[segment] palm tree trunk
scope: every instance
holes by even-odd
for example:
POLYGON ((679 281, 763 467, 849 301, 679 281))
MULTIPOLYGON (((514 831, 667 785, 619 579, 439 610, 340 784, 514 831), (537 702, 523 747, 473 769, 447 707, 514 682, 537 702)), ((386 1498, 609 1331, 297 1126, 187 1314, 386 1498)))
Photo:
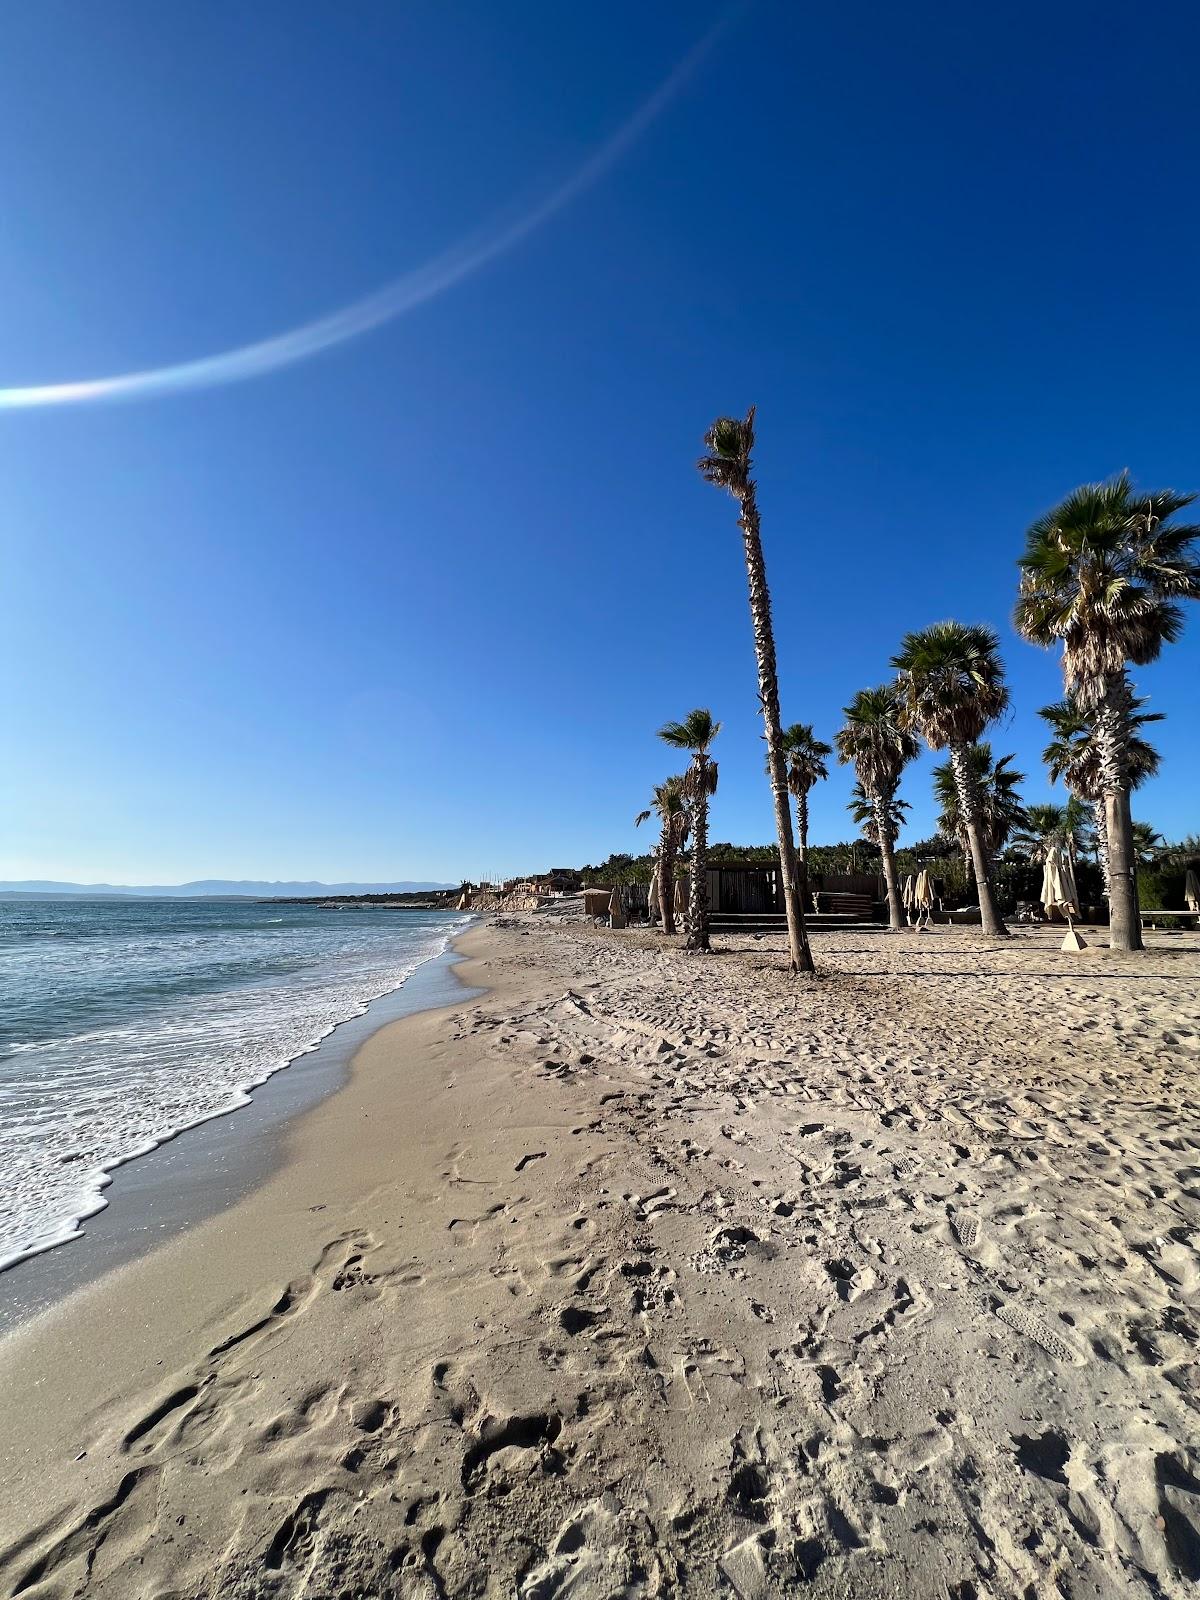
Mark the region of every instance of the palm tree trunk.
POLYGON ((796 853, 796 881, 802 907, 811 907, 810 890, 807 863, 807 845, 808 821, 807 792, 802 790, 796 795, 798 835, 798 845, 796 853))
POLYGON ((1131 952, 1144 950, 1137 885, 1136 858, 1133 844, 1128 767, 1128 706, 1132 695, 1123 672, 1107 677, 1094 722, 1108 857, 1110 949, 1131 952))
POLYGON ((1128 789, 1107 793, 1104 799, 1108 845, 1110 949, 1133 952, 1144 950, 1137 882, 1137 862, 1133 845, 1130 797, 1128 789))
POLYGON ((760 702, 764 720, 787 924, 791 972, 815 972, 808 940, 797 873, 783 740, 775 645, 754 485, 749 481, 739 493, 740 510, 739 523, 743 535, 757 666, 760 702))
POLYGON ((674 862, 675 852, 668 827, 664 827, 658 858, 657 868, 660 911, 663 933, 670 935, 675 934, 674 909, 674 862))
POLYGON ((1102 879, 1102 890, 1105 901, 1109 899, 1111 893, 1106 809, 1103 796, 1099 796, 1091 801, 1096 843, 1096 856, 1102 879))
POLYGON ((887 803, 884 796, 875 794, 872 798, 877 835, 880 846, 888 899, 890 930, 903 932, 905 924, 895 862, 894 843, 888 823, 887 803))
POLYGON ((975 777, 970 765, 967 744, 951 745, 951 757, 963 823, 966 830, 980 907, 982 931, 994 937, 1008 937, 1009 931, 999 915, 991 885, 980 823, 975 777))
POLYGON ((707 871, 708 801, 701 784, 701 791, 695 795, 692 811, 692 850, 690 868, 687 949, 705 952, 710 950, 708 918, 707 871))

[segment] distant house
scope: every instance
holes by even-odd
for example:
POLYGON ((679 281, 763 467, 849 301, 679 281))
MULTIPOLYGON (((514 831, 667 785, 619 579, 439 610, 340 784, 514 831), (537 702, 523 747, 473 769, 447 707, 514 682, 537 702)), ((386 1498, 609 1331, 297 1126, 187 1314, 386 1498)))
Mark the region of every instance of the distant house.
POLYGON ((572 869, 553 868, 546 872, 523 878, 508 879, 498 883, 482 882, 477 885, 465 885, 459 903, 460 909, 492 910, 533 910, 553 899, 578 892, 582 882, 581 875, 572 869))
POLYGON ((512 887, 514 893, 550 898, 577 892, 582 884, 581 875, 575 870, 563 868, 552 868, 547 871, 516 882, 512 887))
POLYGON ((565 894, 577 892, 582 886, 582 875, 574 869, 553 867, 539 880, 548 884, 551 894, 565 894))

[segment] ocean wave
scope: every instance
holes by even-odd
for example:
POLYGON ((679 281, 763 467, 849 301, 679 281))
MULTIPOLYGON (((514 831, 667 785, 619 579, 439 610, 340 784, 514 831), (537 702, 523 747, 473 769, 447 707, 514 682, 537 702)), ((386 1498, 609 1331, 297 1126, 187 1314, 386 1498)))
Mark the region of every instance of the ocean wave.
MULTIPOLYGON (((203 1122, 237 1111, 269 1077, 316 1049, 342 1023, 364 1014, 373 1002, 401 988, 419 967, 443 953, 470 917, 442 915, 365 923, 315 916, 246 919, 247 927, 231 929, 224 906, 209 939, 159 937, 152 919, 141 942, 122 929, 115 949, 99 959, 81 943, 77 971, 54 964, 41 999, 59 1025, 50 1037, 12 1040, 0 1067, 0 1167, 7 1179, 0 1200, 0 1270, 79 1236, 85 1222, 108 1204, 104 1193, 116 1169, 203 1122), (107 963, 133 963, 129 1015, 115 1017, 107 963), (294 952, 287 971, 257 957, 257 929, 269 921, 272 941, 286 937, 294 952), (234 975, 222 988, 209 982, 214 965, 234 975)), ((32 959, 21 966, 23 980, 39 969, 32 959)), ((37 993, 21 995, 26 1007, 40 1005, 37 993)))

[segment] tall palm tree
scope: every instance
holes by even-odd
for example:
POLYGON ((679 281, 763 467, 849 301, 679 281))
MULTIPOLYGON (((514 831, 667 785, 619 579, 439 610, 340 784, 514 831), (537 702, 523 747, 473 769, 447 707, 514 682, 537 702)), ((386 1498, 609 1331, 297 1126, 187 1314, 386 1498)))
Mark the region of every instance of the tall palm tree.
POLYGON ((639 826, 655 813, 660 821, 660 836, 655 865, 663 930, 667 934, 675 934, 674 909, 674 865, 678 852, 685 844, 688 832, 688 813, 683 791, 684 778, 676 774, 653 787, 651 807, 638 814, 634 825, 639 826))
MULTIPOLYGON (((967 748, 967 762, 977 790, 982 837, 989 865, 1004 847, 1013 831, 1025 825, 1026 815, 1017 789, 1026 776, 1008 766, 1016 757, 1010 754, 993 761, 991 743, 983 741, 967 748)), ((969 835, 963 820, 957 777, 952 760, 933 767, 934 795, 939 807, 938 825, 943 836, 956 842, 967 860, 971 860, 969 835)))
POLYGON ((903 768, 919 752, 916 740, 902 721, 900 699, 895 685, 887 685, 859 691, 844 709, 845 723, 834 737, 840 762, 853 763, 863 791, 875 808, 875 836, 881 852, 888 899, 890 928, 896 932, 905 929, 894 851, 897 831, 894 826, 896 793, 903 768))
MULTIPOLYGON (((1072 796, 1091 807, 1098 865, 1101 871, 1105 898, 1110 895, 1106 811, 1100 780, 1099 750, 1094 731, 1094 717, 1082 709, 1076 696, 1070 693, 1063 700, 1041 708, 1038 714, 1047 724, 1053 735, 1041 754, 1052 781, 1062 780, 1072 796)), ((1138 733, 1145 724, 1163 720, 1163 714, 1142 712, 1146 699, 1134 696, 1128 716, 1128 736, 1126 746, 1126 768, 1131 792, 1157 773, 1160 758, 1155 748, 1138 733)))
POLYGON ((710 949, 707 890, 708 802, 717 789, 718 770, 708 751, 721 726, 707 709, 699 708, 692 711, 684 721, 665 724, 657 735, 672 748, 689 751, 692 759, 682 781, 682 795, 686 805, 692 840, 687 928, 687 948, 706 952, 710 949))
POLYGON ((788 787, 796 802, 797 824, 797 861, 804 868, 807 864, 808 820, 808 795, 815 783, 829 778, 825 758, 834 753, 830 745, 816 738, 812 725, 797 722, 783 729, 782 738, 785 753, 788 787))
POLYGON ((1009 704, 996 633, 987 626, 945 621, 904 636, 899 653, 891 660, 898 672, 903 721, 935 750, 948 749, 958 792, 959 805, 975 873, 983 932, 994 937, 1009 934, 998 912, 988 872, 987 850, 981 822, 978 784, 967 754, 969 747, 979 741, 988 725, 1000 716, 1009 704))
POLYGON ((1167 491, 1138 492, 1124 473, 1106 482, 1082 486, 1030 526, 1020 561, 1021 579, 1014 620, 1023 637, 1045 647, 1061 642, 1065 687, 1093 717, 1109 859, 1111 948, 1128 951, 1143 949, 1137 894, 1130 800, 1129 744, 1134 697, 1127 669, 1156 660, 1164 645, 1179 638, 1183 625, 1182 599, 1200 599, 1200 564, 1195 555, 1200 526, 1172 521, 1196 497, 1167 491))
POLYGON ((719 417, 705 435, 705 453, 696 464, 704 480, 728 491, 739 503, 738 524, 742 532, 758 673, 759 696, 764 722, 788 931, 790 964, 793 972, 814 972, 797 878, 770 598, 763 552, 755 481, 751 473, 755 410, 752 405, 745 418, 719 417))

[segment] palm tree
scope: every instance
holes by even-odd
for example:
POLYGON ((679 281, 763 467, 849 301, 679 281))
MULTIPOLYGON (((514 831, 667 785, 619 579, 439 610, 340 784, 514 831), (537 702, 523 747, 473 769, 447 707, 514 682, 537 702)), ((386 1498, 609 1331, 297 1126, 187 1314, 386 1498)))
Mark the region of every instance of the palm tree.
POLYGON ((797 861, 804 868, 807 864, 808 818, 808 794, 815 783, 829 778, 825 758, 833 753, 831 746, 816 738, 812 725, 794 723, 781 731, 787 767, 787 779, 788 787, 796 802, 797 822, 797 861))
POLYGON ((1052 803, 1040 803, 1025 807, 1025 822, 1013 837, 1013 844, 1025 848, 1035 861, 1044 859, 1047 847, 1053 844, 1063 845, 1073 863, 1082 848, 1083 832, 1082 828, 1083 812, 1082 803, 1072 795, 1065 807, 1052 803))
POLYGON ((967 753, 970 746, 978 742, 987 726, 1001 715, 1009 704, 996 633, 990 627, 946 621, 904 636, 899 653, 891 661, 898 671, 903 720, 935 750, 949 749, 962 819, 974 868, 984 934, 1004 937, 1009 933, 997 909, 988 872, 987 850, 981 822, 978 784, 967 753))
POLYGON ((709 951, 707 887, 708 801, 717 788, 718 770, 708 751, 721 726, 707 709, 697 708, 681 722, 668 723, 659 730, 658 736, 672 748, 690 751, 692 759, 687 772, 683 775, 681 792, 686 805, 692 840, 687 928, 687 948, 699 951, 709 951))
MULTIPOLYGON (((1052 730, 1052 738, 1041 754, 1053 782, 1062 779, 1071 794, 1091 807, 1097 855, 1106 899, 1110 892, 1107 835, 1104 798, 1101 790, 1099 752, 1093 726, 1094 718, 1084 711, 1072 693, 1062 700, 1040 709, 1038 714, 1052 730)), ((1159 770, 1159 754, 1137 731, 1148 723, 1163 720, 1163 713, 1143 713, 1144 698, 1134 697, 1129 711, 1126 763, 1131 792, 1159 770)))
POLYGON ((718 417, 705 436, 705 453, 696 464, 704 480, 728 491, 739 503, 738 524, 742 532, 758 673, 759 698, 764 722, 788 931, 790 964, 793 972, 814 972, 797 877, 781 717, 775 646, 754 479, 751 474, 755 410, 752 405, 745 418, 718 417))
POLYGON ((900 700, 896 685, 886 685, 859 691, 844 709, 845 725, 834 735, 839 761, 854 764, 860 786, 875 808, 875 841, 880 847, 888 898, 890 927, 896 932, 905 928, 894 854, 896 836, 894 804, 900 776, 905 765, 917 755, 917 741, 902 722, 900 700))
POLYGON ((675 934, 674 911, 674 864, 678 852, 685 844, 688 832, 688 813, 683 791, 684 778, 676 774, 653 787, 651 807, 637 815, 634 825, 639 826, 656 813, 660 823, 660 836, 655 865, 663 930, 667 934, 675 934))
POLYGON ((1014 623, 1029 641, 1047 647, 1061 641, 1065 688, 1093 718, 1109 860, 1111 948, 1127 951, 1142 949, 1130 804, 1129 746, 1134 698, 1127 669, 1151 662, 1183 632, 1182 599, 1200 599, 1200 565, 1195 552, 1200 526, 1171 522, 1196 497, 1167 491, 1137 492, 1125 472, 1107 482, 1082 486, 1028 529, 1014 623))
MULTIPOLYGON (((868 843, 881 848, 875 802, 868 796, 861 783, 856 782, 851 789, 851 801, 846 805, 852 819, 868 843)), ((888 830, 895 840, 904 825, 906 813, 911 809, 908 803, 898 798, 893 799, 886 813, 888 830)))
POLYGON ((1147 867, 1155 865, 1161 857, 1165 843, 1163 836, 1148 823, 1141 821, 1135 821, 1132 826, 1132 835, 1135 858, 1138 864, 1147 867))
POLYGON ((1068 695, 1063 700, 1041 708, 1038 713, 1051 729, 1052 737, 1041 753, 1052 782, 1063 780, 1072 797, 1085 801, 1090 805, 1093 819, 1095 851, 1102 878, 1103 892, 1106 899, 1109 895, 1108 849, 1103 798, 1100 792, 1098 754, 1090 717, 1082 709, 1073 695, 1068 695))
MULTIPOLYGON (((1011 753, 993 762, 991 743, 984 741, 967 748, 966 757, 977 792, 982 836, 989 865, 1005 846, 1014 830, 1025 825, 1026 816, 1017 788, 1026 777, 1008 766, 1015 758, 1011 753)), ((933 767, 934 796, 939 806, 939 829, 945 837, 956 842, 967 861, 971 860, 969 835, 963 821, 957 778, 952 760, 933 767)))
POLYGON ((1164 863, 1176 866, 1193 866, 1200 861, 1200 835, 1191 834, 1174 843, 1167 845, 1160 853, 1160 858, 1164 863))

